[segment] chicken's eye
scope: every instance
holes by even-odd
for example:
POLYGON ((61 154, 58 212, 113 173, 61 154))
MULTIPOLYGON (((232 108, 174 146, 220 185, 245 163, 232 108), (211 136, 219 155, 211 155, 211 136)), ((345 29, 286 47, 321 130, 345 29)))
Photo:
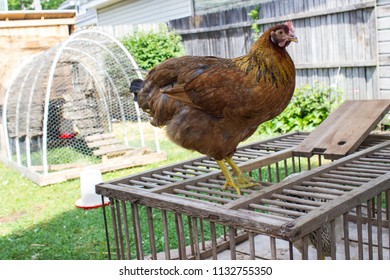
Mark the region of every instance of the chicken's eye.
POLYGON ((283 35, 283 31, 282 30, 278 30, 277 33, 277 35, 283 35))

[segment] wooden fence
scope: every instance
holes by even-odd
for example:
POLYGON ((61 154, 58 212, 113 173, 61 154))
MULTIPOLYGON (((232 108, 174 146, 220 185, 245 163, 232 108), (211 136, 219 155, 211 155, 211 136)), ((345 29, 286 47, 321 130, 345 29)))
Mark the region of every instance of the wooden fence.
POLYGON ((379 87, 381 95, 385 97, 390 98, 390 0, 378 0, 377 10, 378 36, 378 44, 379 50, 378 49, 379 58, 378 56, 379 66, 379 87))
MULTIPOLYGON (((299 44, 291 44, 288 51, 292 56, 297 68, 297 86, 318 82, 339 87, 343 90, 345 99, 367 99, 390 98, 390 85, 387 84, 390 60, 387 55, 388 50, 382 50, 381 62, 379 64, 377 12, 383 17, 390 16, 390 0, 373 1, 369 0, 274 0, 258 4, 260 11, 260 19, 256 21, 262 31, 277 23, 292 20, 299 40, 299 44), (380 77, 382 83, 379 83, 378 67, 384 68, 380 77)), ((205 15, 174 20, 169 22, 170 27, 182 36, 186 51, 191 55, 212 55, 224 57, 232 57, 242 55, 248 51, 253 41, 253 33, 251 29, 252 21, 248 14, 255 6, 243 8, 205 15)), ((381 38, 386 42, 381 49, 389 45, 390 37, 388 18, 388 22, 382 21, 381 38)))
MULTIPOLYGON (((160 26, 160 24, 164 24, 162 23, 148 23, 144 24, 137 24, 131 25, 133 24, 116 25, 98 26, 93 28, 100 30, 109 34, 117 38, 122 38, 133 34, 138 31, 143 32, 155 32, 159 30, 160 26)), ((82 29, 84 28, 79 28, 82 29)))

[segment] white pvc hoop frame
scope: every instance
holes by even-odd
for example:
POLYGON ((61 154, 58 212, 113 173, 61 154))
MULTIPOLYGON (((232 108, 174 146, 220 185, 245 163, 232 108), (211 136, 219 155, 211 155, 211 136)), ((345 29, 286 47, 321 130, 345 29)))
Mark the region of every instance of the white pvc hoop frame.
MULTIPOLYGON (((70 43, 76 40, 80 35, 95 33, 107 37, 118 46, 122 50, 134 67, 134 70, 138 77, 138 78, 142 79, 142 75, 138 68, 138 66, 133 58, 122 44, 114 37, 104 32, 97 30, 85 30, 72 34, 67 40, 62 43, 56 51, 56 53, 50 68, 44 101, 43 125, 42 132, 42 156, 43 174, 47 176, 49 167, 48 169, 47 147, 49 107, 49 104, 52 86, 54 81, 54 75, 61 56, 67 49, 74 51, 76 50, 71 47, 67 47, 70 43)), ((145 147, 144 133, 142 125, 140 108, 137 102, 135 100, 134 104, 136 111, 141 140, 141 145, 145 147)), ((12 156, 8 134, 8 125, 5 121, 4 130, 4 134, 7 140, 6 142, 7 148, 8 158, 11 158, 12 156)), ((11 86, 10 86, 7 91, 5 98, 3 114, 3 119, 7 120, 7 107, 11 86)), ((160 152, 160 149, 157 129, 153 127, 154 131, 155 143, 157 152, 160 152)), ((102 44, 94 40, 83 38, 78 40, 85 40, 91 42, 91 44, 96 44, 107 50, 102 44)), ((18 71, 12 80, 11 85, 13 84, 20 73, 20 71, 18 71)), ((125 72, 121 64, 119 64, 121 67, 130 86, 130 81, 125 72)), ((25 62, 24 66, 33 60, 32 59, 25 62)), ((77 50, 81 53, 85 53, 81 50, 77 50)), ((18 159, 18 165, 21 165, 20 161, 18 159)), ((125 133, 126 135, 126 126, 124 126, 125 133)), ((124 138, 127 142, 127 137, 124 138)), ((17 153, 17 158, 20 157, 17 153)))
MULTIPOLYGON (((9 139, 8 128, 7 116, 8 106, 9 97, 11 90, 11 85, 13 85, 15 81, 19 76, 22 70, 40 54, 37 54, 32 56, 28 59, 24 61, 17 71, 14 73, 10 83, 7 86, 8 88, 5 95, 4 102, 3 114, 2 118, 5 124, 4 126, 3 124, 3 131, 6 142, 7 157, 11 160, 12 156, 9 139)), ((21 155, 17 155, 18 158, 21 155)), ((18 165, 20 165, 20 162, 18 162, 18 165)))

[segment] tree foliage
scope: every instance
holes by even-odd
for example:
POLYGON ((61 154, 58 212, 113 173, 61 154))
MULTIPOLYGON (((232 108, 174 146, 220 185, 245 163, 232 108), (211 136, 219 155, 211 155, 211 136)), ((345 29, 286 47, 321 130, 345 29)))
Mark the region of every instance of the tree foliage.
MULTIPOLYGON (((11 10, 33 10, 34 8, 33 4, 33 0, 8 0, 8 9, 11 10)), ((58 8, 65 0, 41 0, 41 5, 43 10, 54 10, 58 8)))

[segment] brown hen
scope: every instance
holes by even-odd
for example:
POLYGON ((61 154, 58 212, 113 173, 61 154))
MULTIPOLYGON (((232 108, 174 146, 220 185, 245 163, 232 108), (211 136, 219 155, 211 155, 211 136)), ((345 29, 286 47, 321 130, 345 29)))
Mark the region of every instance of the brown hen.
MULTIPOLYGON (((237 167, 232 158, 239 143, 252 135, 260 124, 275 117, 283 111, 288 104, 293 94, 295 86, 295 68, 292 60, 285 49, 291 41, 297 41, 291 21, 275 26, 265 31, 253 45, 247 55, 231 59, 227 59, 209 56, 204 57, 194 56, 186 56, 169 59, 153 68, 142 83, 142 88, 137 96, 140 107, 152 117, 151 124, 158 127, 166 126, 169 138, 177 144, 187 149, 194 150, 212 157, 216 160, 226 179, 223 189, 229 186, 241 194, 240 188, 256 185, 237 167), (227 167, 225 162, 231 166, 236 176, 232 176, 227 167)), ((133 87, 140 81, 134 81, 133 87)))

